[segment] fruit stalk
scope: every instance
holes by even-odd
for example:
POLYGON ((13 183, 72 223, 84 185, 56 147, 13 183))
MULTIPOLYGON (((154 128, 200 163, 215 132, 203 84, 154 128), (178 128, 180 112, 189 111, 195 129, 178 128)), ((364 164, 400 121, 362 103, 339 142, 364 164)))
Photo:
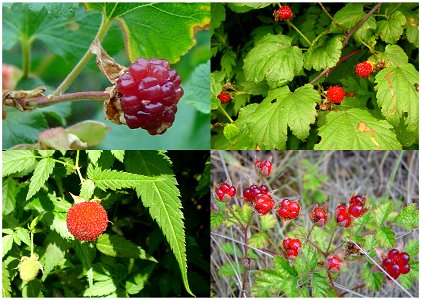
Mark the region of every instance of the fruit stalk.
MULTIPOLYGON (((251 212, 253 213, 251 213, 246 226, 244 229, 244 257, 243 259, 244 261, 248 260, 248 247, 249 247, 248 243, 249 241, 248 232, 251 221, 253 217, 254 211, 251 212)), ((248 272, 249 267, 245 267, 244 270, 242 280, 242 291, 243 297, 246 297, 246 293, 248 288, 247 282, 248 272)), ((240 296, 241 298, 241 293, 240 296)))

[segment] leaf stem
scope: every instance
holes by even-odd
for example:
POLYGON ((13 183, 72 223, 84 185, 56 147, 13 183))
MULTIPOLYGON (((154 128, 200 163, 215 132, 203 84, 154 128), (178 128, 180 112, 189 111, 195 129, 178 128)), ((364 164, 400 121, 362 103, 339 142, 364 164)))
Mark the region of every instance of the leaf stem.
MULTIPOLYGON (((75 79, 80 73, 87 63, 92 55, 90 48, 89 48, 81 59, 78 63, 59 86, 51 95, 55 96, 60 95, 67 90, 67 89, 72 83, 75 79)), ((111 20, 109 19, 103 13, 102 17, 102 21, 99 28, 94 40, 102 41, 104 37, 111 25, 111 20)))
POLYGON ((287 21, 288 25, 292 27, 300 36, 304 38, 304 39, 309 45, 310 47, 311 45, 312 44, 304 34, 294 25, 289 21, 287 21))
POLYGON ((230 122, 231 123, 235 122, 233 120, 226 111, 223 107, 221 103, 219 103, 219 107, 221 110, 229 120, 230 122))
POLYGON ((31 57, 31 43, 27 36, 25 34, 21 39, 22 56, 22 60, 23 76, 24 78, 28 77, 30 71, 31 57))
POLYGON ((76 162, 75 166, 77 173, 81 182, 81 185, 84 181, 84 179, 80 172, 79 162, 79 158, 80 150, 77 150, 76 153, 76 159, 75 164, 76 162))

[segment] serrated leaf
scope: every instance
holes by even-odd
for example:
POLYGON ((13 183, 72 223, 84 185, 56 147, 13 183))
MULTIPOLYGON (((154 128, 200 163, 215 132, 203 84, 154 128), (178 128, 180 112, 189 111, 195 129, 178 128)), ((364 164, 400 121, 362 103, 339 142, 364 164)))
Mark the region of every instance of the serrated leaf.
POLYGON ((102 150, 87 150, 86 152, 90 161, 91 161, 93 165, 97 165, 97 163, 101 156, 102 152, 102 150))
POLYGON ((84 199, 91 199, 93 195, 95 188, 95 182, 90 179, 86 179, 88 180, 83 181, 81 187, 80 194, 79 196, 84 199))
POLYGON ((111 150, 111 154, 119 161, 123 163, 124 163, 124 160, 125 150, 111 150))
POLYGON ((228 242, 227 243, 223 243, 221 246, 221 250, 226 254, 228 254, 241 258, 243 257, 243 253, 239 247, 235 244, 228 242))
POLYGON ((295 261, 294 265, 296 269, 299 274, 307 273, 314 270, 317 264, 317 253, 307 244, 302 247, 302 248, 300 252, 295 261))
POLYGON ((97 238, 96 245, 97 249, 104 254, 115 257, 124 257, 140 259, 149 260, 154 262, 158 262, 154 258, 146 253, 141 247, 137 246, 130 241, 121 236, 115 235, 103 234, 97 238))
POLYGON ((43 266, 43 280, 45 280, 52 270, 57 266, 62 266, 66 263, 65 256, 66 252, 69 247, 68 243, 54 232, 50 232, 46 239, 47 244, 43 255, 40 260, 43 266))
POLYGON ((395 11, 392 15, 387 17, 387 20, 382 20, 378 21, 377 33, 383 41, 387 43, 394 44, 398 41, 403 32, 406 21, 405 16, 399 11, 395 11))
POLYGON ((258 232, 260 233, 253 234, 249 239, 249 245, 256 248, 263 248, 268 242, 268 237, 265 232, 258 232))
POLYGON ((278 221, 276 217, 275 218, 272 214, 268 214, 260 217, 260 221, 261 231, 263 231, 263 232, 274 227, 278 221))
POLYGON ((290 81, 303 70, 303 56, 300 48, 291 45, 292 39, 290 36, 268 34, 261 39, 256 45, 247 55, 244 60, 244 70, 245 76, 248 81, 260 82, 264 80, 267 80, 270 86, 275 87, 290 81))
POLYGON ((223 277, 237 276, 238 278, 243 271, 243 267, 240 265, 236 265, 231 262, 227 262, 220 267, 218 271, 218 274, 223 277))
POLYGON ((26 200, 28 200, 43 187, 46 181, 47 181, 53 170, 55 165, 55 160, 51 158, 45 158, 40 160, 36 166, 33 174, 30 180, 30 183, 28 193, 26 197, 26 200))
POLYGON ((281 292, 285 290, 285 287, 289 281, 293 280, 294 276, 292 278, 288 271, 280 267, 282 265, 279 261, 276 268, 272 269, 264 269, 257 272, 255 278, 255 282, 252 288, 252 295, 260 297, 269 297, 280 296, 281 292))
POLYGON ((320 150, 387 150, 392 149, 399 150, 402 148, 392 130, 393 128, 386 120, 378 120, 365 110, 353 108, 346 111, 330 111, 326 117, 326 124, 319 128, 319 134, 322 138, 320 143, 316 144, 314 150, 320 150))
POLYGON ((227 138, 229 140, 236 138, 240 133, 240 131, 238 127, 233 123, 230 123, 225 126, 223 131, 225 138, 227 138))
MULTIPOLYGON (((248 116, 248 120, 251 136, 255 143, 262 149, 285 149, 287 137, 287 128, 289 127, 294 135, 302 140, 308 137, 310 129, 310 124, 315 122, 317 113, 316 106, 320 99, 319 94, 315 91, 311 85, 305 85, 292 92, 286 86, 270 91, 267 97, 257 107, 252 116, 248 116)), ((239 122, 243 116, 240 115, 237 121, 239 122)))
POLYGON ((21 227, 17 227, 15 230, 14 234, 16 238, 17 239, 22 242, 29 246, 31 246, 31 242, 29 233, 28 229, 21 227))
POLYGON ((203 28, 209 25, 210 19, 210 3, 87 3, 88 9, 94 9, 106 12, 109 19, 117 18, 124 33, 126 46, 131 62, 139 57, 152 58, 165 58, 171 63, 175 63, 195 44, 194 35, 196 30, 203 28))
POLYGON ((83 294, 84 297, 90 297, 105 296, 110 294, 116 291, 117 288, 113 280, 109 279, 111 280, 101 281, 95 282, 92 286, 85 290, 83 294))
POLYGON ((419 241, 417 240, 409 240, 407 244, 405 246, 404 251, 408 253, 411 257, 413 257, 417 255, 419 251, 419 241))
POLYGON ((230 49, 225 51, 224 51, 223 55, 222 55, 220 63, 222 70, 227 76, 227 77, 231 77, 231 74, 236 65, 237 61, 237 57, 235 52, 230 49))
POLYGON ((13 245, 13 235, 4 235, 6 236, 2 236, 2 258, 10 251, 13 245))
POLYGON ((373 291, 379 291, 382 286, 383 282, 383 273, 378 273, 374 272, 371 270, 372 266, 371 264, 366 264, 363 269, 362 274, 362 278, 363 278, 365 283, 366 283, 367 288, 371 289, 373 291))
POLYGON ((152 177, 119 171, 113 170, 102 170, 99 168, 89 168, 87 174, 88 172, 88 178, 92 180, 97 188, 104 190, 110 189, 115 191, 124 188, 134 188, 138 187, 143 183, 147 183, 149 184, 161 181, 163 181, 163 178, 157 177, 152 177))
POLYGON ((14 173, 23 171, 32 167, 35 163, 35 155, 33 151, 29 150, 11 150, 7 151, 3 151, 2 156, 2 176, 4 177, 14 173))
POLYGON ((217 212, 219 213, 212 213, 211 215, 211 219, 210 221, 211 225, 211 229, 214 229, 218 227, 224 223, 225 217, 223 213, 221 212, 217 212))
POLYGON ((213 35, 214 30, 217 28, 219 28, 223 21, 225 21, 226 15, 225 10, 224 3, 212 3, 211 6, 211 21, 212 19, 210 30, 211 35, 213 35))
POLYGON ((194 70, 184 85, 183 85, 185 93, 183 97, 183 100, 192 105, 198 110, 203 113, 209 114, 210 110, 210 106, 209 102, 210 96, 209 88, 210 82, 210 75, 209 77, 210 69, 210 59, 206 63, 198 65, 194 70))
POLYGON ((377 229, 376 237, 377 239, 380 243, 383 246, 391 248, 394 247, 395 241, 395 235, 392 229, 387 227, 382 226, 377 229))
POLYGON ((325 298, 329 296, 329 290, 331 289, 329 280, 326 274, 326 272, 322 272, 320 273, 314 273, 313 272, 311 281, 312 291, 312 296, 314 297, 321 298, 325 298))
POLYGON ((415 204, 410 204, 402 209, 402 210, 398 215, 393 221, 393 223, 395 223, 409 230, 416 228, 419 226, 419 213, 417 209, 415 204))
POLYGON ((44 157, 50 157, 54 155, 55 151, 56 150, 37 150, 40 155, 44 157))
POLYGON ((374 215, 376 220, 377 225, 379 226, 383 225, 386 221, 391 212, 394 210, 394 206, 392 202, 387 202, 376 208, 375 211, 374 215))
MULTIPOLYGON (((92 246, 91 248, 91 243, 82 243, 78 241, 75 241, 75 248, 76 254, 83 266, 86 271, 89 285, 89 287, 85 292, 91 288, 93 287, 93 274, 92 263, 95 257, 95 250, 92 246)), ((103 295, 105 294, 100 294, 103 295)))
POLYGON ((404 119, 406 125, 410 131, 414 132, 418 130, 419 118, 419 95, 416 86, 419 81, 419 73, 412 64, 402 64, 397 67, 388 67, 379 72, 376 76, 375 83, 377 83, 375 89, 377 92, 377 101, 385 118, 395 126, 399 125, 400 119, 404 119))
POLYGON ((153 264, 142 269, 135 273, 126 280, 125 285, 126 290, 128 294, 136 294, 140 292, 148 282, 149 278, 150 277, 155 266, 153 264))
POLYGON ((342 52, 342 36, 337 36, 330 38, 327 36, 323 36, 311 45, 308 51, 304 55, 304 67, 308 70, 313 69, 317 70, 321 70, 327 67, 334 67, 340 59, 342 52))
POLYGON ((12 177, 8 177, 3 181, 2 188, 2 213, 3 215, 7 215, 14 211, 16 204, 16 195, 18 190, 18 186, 16 182, 12 177))
POLYGON ((137 194, 139 195, 144 206, 148 208, 151 216, 158 224, 162 230, 177 260, 182 276, 185 288, 189 294, 193 295, 189 287, 187 275, 187 262, 185 240, 185 234, 183 218, 182 205, 179 198, 180 193, 177 187, 177 182, 170 167, 172 162, 165 154, 152 151, 146 151, 138 152, 132 151, 126 154, 125 164, 128 171, 146 176, 150 176, 159 177, 160 181, 157 180, 141 184, 136 189, 137 194))
POLYGON ((2 271, 2 297, 5 298, 11 298, 11 290, 12 292, 11 286, 11 282, 9 278, 10 274, 6 267, 3 264, 2 271))
POLYGON ((404 50, 399 46, 397 45, 387 45, 383 54, 384 59, 386 64, 391 64, 395 67, 400 67, 406 65, 408 62, 408 57, 404 50))

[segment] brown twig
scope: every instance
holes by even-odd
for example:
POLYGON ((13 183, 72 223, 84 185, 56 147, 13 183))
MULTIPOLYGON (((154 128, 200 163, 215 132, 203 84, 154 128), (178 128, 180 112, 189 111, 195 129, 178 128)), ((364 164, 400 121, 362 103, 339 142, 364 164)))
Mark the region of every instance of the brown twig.
MULTIPOLYGON (((248 235, 248 229, 250 225, 254 212, 252 212, 250 216, 247 224, 244 230, 244 256, 243 261, 249 260, 248 259, 248 244, 249 240, 248 235)), ((248 272, 248 267, 247 265, 244 269, 242 281, 242 293, 243 297, 246 297, 246 293, 248 288, 247 282, 248 272)))
POLYGON ((319 4, 321 7, 323 11, 331 20, 334 25, 340 30, 345 33, 347 31, 340 26, 340 25, 336 23, 334 19, 325 8, 321 2, 319 2, 319 4))
MULTIPOLYGON (((363 284, 359 284, 361 285, 358 285, 351 289, 352 291, 363 288, 367 285, 363 284)), ((343 292, 343 293, 338 296, 340 297, 344 297, 345 295, 349 293, 349 291, 347 291, 343 292)))

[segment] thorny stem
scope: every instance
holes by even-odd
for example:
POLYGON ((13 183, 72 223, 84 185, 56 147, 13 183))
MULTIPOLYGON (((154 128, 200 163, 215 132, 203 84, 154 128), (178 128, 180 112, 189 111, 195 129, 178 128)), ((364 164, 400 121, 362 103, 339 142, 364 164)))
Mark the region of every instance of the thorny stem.
MULTIPOLYGON (((88 62, 92 55, 90 47, 78 63, 73 69, 67 76, 57 89, 50 95, 54 96, 61 95, 72 83, 76 77, 77 77, 88 62)), ((109 19, 103 13, 102 21, 96 36, 93 41, 97 40, 101 42, 111 25, 111 20, 109 19)))
POLYGON ((306 42, 311 46, 311 44, 312 44, 304 34, 294 25, 289 21, 287 21, 288 25, 292 27, 301 37, 303 37, 306 42))
MULTIPOLYGON (((251 213, 246 226, 244 229, 244 256, 243 261, 247 261, 249 259, 248 256, 248 241, 249 243, 248 231, 250 224, 254 214, 254 211, 251 212, 253 213, 251 213)), ((247 265, 244 269, 242 281, 242 293, 244 297, 246 297, 247 287, 247 280, 249 267, 247 265)))
POLYGON ((84 181, 84 179, 81 173, 80 174, 79 158, 80 151, 78 150, 77 149, 76 156, 75 167, 81 182, 81 185, 84 181))
POLYGON ((229 120, 232 124, 234 122, 233 120, 226 111, 223 107, 221 103, 219 103, 219 107, 221 110, 229 120))

